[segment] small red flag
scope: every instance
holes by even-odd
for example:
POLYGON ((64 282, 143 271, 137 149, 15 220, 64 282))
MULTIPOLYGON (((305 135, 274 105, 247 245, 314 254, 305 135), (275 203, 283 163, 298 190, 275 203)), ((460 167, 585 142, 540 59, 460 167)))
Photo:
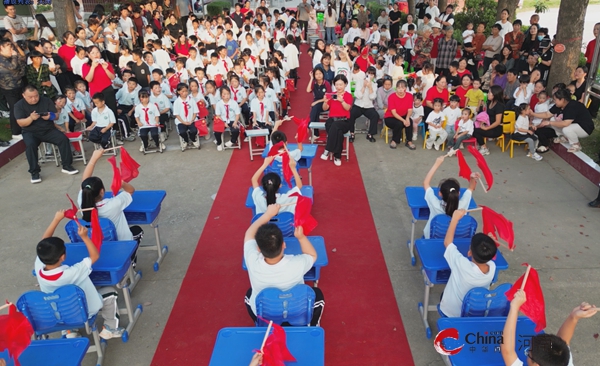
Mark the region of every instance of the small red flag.
POLYGON ((9 308, 8 315, 0 315, 0 351, 7 350, 9 354, 14 360, 16 366, 20 365, 18 359, 22 352, 29 346, 34 330, 26 317, 22 313, 18 312, 14 304, 10 304, 9 308))
POLYGON ((284 328, 274 323, 272 325, 272 332, 268 337, 263 348, 263 355, 262 366, 284 366, 286 362, 297 362, 294 357, 289 351, 286 344, 286 334, 284 328))
MULTIPOLYGON (((526 295, 526 302, 521 306, 520 311, 529 318, 536 324, 535 331, 538 332, 546 328, 545 303, 544 298, 537 271, 531 266, 524 288, 524 291, 526 295)), ((505 294, 508 300, 512 301, 516 292, 520 289, 524 280, 525 273, 515 282, 511 289, 506 292, 505 294)), ((528 266, 527 262, 522 265, 528 266)))
POLYGON ((290 188, 292 187, 291 180, 293 176, 293 173, 289 164, 290 160, 290 156, 287 152, 282 155, 282 167, 284 179, 290 188))
POLYGON ((111 191, 115 197, 118 193, 121 187, 122 182, 121 173, 117 165, 115 155, 110 158, 106 160, 112 165, 113 171, 113 178, 111 186, 111 191))
POLYGON ((128 183, 139 175, 139 171, 138 169, 140 166, 130 155, 125 149, 124 147, 121 147, 121 165, 120 163, 121 170, 122 180, 128 183))
POLYGON ((487 162, 483 156, 473 145, 469 145, 468 148, 469 152, 474 156, 477 161, 477 165, 481 170, 483 174, 487 184, 488 185, 487 190, 488 191, 490 190, 493 184, 493 175, 488 166, 487 162))
POLYGON ((469 181, 470 181, 470 177, 472 173, 472 172, 463 155, 461 149, 456 152, 457 159, 458 157, 459 172, 459 176, 469 181))
POLYGON ((309 198, 298 193, 289 195, 293 197, 297 197, 297 200, 294 217, 294 227, 302 226, 304 233, 307 237, 316 227, 318 223, 311 214, 312 204, 312 200, 309 198))
POLYGON ((267 156, 269 157, 274 156, 276 156, 280 154, 280 150, 284 148, 284 143, 283 141, 278 142, 278 143, 273 145, 270 149, 267 156))
POLYGON ((483 231, 485 235, 493 234, 495 238, 500 238, 506 241, 510 250, 514 250, 515 246, 514 241, 514 234, 513 223, 504 217, 503 215, 496 212, 490 208, 482 205, 482 209, 483 231))
POLYGON ((99 220, 98 214, 98 210, 94 208, 91 212, 91 228, 92 232, 91 235, 91 239, 93 243, 96 247, 99 252, 102 244, 103 239, 103 235, 101 226, 99 220))
POLYGON ((66 195, 69 200, 71 204, 71 208, 66 210, 65 211, 64 216, 69 219, 74 220, 78 223, 79 222, 77 216, 78 212, 78 208, 77 207, 74 203, 73 201, 67 193, 66 195))
POLYGON ((297 142, 301 143, 302 142, 304 141, 307 135, 308 131, 308 126, 310 121, 310 117, 306 117, 308 118, 302 119, 298 125, 297 132, 297 142))

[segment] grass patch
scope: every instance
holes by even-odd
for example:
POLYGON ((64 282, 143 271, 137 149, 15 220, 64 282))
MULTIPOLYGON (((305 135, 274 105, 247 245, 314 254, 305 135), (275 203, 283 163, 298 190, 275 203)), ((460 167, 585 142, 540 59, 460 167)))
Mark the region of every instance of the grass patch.
MULTIPOLYGON (((536 0, 524 0, 522 8, 518 9, 520 11, 528 11, 535 10, 535 6, 536 0)), ((546 0, 545 3, 548 8, 559 8, 561 1, 562 0, 546 0)), ((589 5, 593 5, 600 4, 600 0, 589 0, 589 5)))
POLYGON ((600 151, 600 116, 599 118, 594 119, 595 129, 589 137, 581 139, 580 142, 582 147, 582 151, 592 159, 596 161, 598 159, 598 155, 600 151))
POLYGON ((5 118, 0 118, 0 140, 5 141, 10 141, 12 138, 12 133, 10 129, 10 124, 9 119, 5 118))

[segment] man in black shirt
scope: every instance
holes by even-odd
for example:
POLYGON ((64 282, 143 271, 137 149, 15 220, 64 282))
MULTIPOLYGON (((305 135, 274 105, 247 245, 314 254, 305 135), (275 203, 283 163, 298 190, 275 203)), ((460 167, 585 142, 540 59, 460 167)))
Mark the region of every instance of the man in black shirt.
POLYGON ((41 182, 40 171, 40 167, 38 163, 38 148, 41 142, 46 142, 58 146, 60 153, 63 167, 62 172, 70 175, 77 174, 79 171, 72 167, 72 154, 69 139, 55 127, 54 122, 58 117, 54 103, 48 98, 44 96, 40 96, 37 90, 30 85, 25 87, 23 94, 23 99, 16 103, 14 107, 14 112, 17 122, 22 128, 22 134, 26 147, 26 155, 29 165, 29 172, 31 175, 31 183, 37 183, 41 182))
POLYGON ((235 12, 230 15, 231 20, 236 23, 237 26, 239 30, 238 34, 239 33, 240 33, 243 27, 244 20, 244 16, 241 12, 241 4, 236 2, 235 7, 235 12))
POLYGON ((142 49, 137 48, 132 51, 132 56, 134 63, 131 68, 131 70, 137 80, 139 85, 143 88, 148 88, 150 81, 150 71, 148 66, 143 60, 143 53, 142 49))

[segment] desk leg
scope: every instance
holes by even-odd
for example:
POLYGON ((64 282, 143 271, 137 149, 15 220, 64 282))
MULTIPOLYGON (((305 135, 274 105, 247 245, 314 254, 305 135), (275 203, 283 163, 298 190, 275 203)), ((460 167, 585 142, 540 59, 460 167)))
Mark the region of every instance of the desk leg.
POLYGON ((251 161, 253 161, 253 154, 252 141, 252 137, 250 136, 248 136, 248 141, 250 156, 251 161))
POLYGON ((414 217, 413 216, 411 223, 411 237, 409 242, 408 240, 407 246, 408 246, 411 258, 411 263, 414 267, 416 264, 416 259, 414 253, 414 243, 415 227, 416 221, 414 217))
MULTIPOLYGON (((309 181, 309 185, 312 186, 312 167, 311 165, 308 169, 309 181)), ((312 163, 311 164, 312 166, 312 163)))
POLYGON ((141 271, 137 271, 137 273, 134 269, 131 265, 128 271, 127 277, 129 280, 129 288, 130 292, 132 292, 142 276, 142 272, 141 271))
POLYGON ((168 247, 166 246, 161 247, 159 228, 158 220, 160 215, 149 225, 155 230, 156 242, 156 246, 152 245, 148 246, 140 246, 138 250, 150 250, 158 252, 158 257, 154 264, 154 271, 158 271, 161 263, 168 251, 168 247))
POLYGON ((428 313, 431 309, 429 305, 429 301, 430 289, 433 285, 430 281, 426 274, 424 270, 422 270, 424 281, 425 288, 424 291, 424 303, 418 303, 418 309, 421 315, 422 320, 426 330, 426 334, 427 338, 431 338, 431 330, 428 321, 428 313))
POLYGON ((122 336, 122 341, 127 343, 129 335, 132 331, 143 310, 141 303, 133 310, 131 302, 130 290, 126 284, 122 290, 123 295, 126 308, 124 309, 119 309, 119 314, 122 315, 127 314, 128 316, 129 322, 122 336))

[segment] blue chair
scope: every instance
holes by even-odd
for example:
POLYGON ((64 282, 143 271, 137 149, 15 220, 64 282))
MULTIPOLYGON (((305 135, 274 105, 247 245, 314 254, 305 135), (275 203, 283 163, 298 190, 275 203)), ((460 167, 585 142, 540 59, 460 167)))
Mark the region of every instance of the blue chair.
MULTIPOLYGON (((282 212, 271 219, 269 223, 277 225, 283 233, 283 237, 294 237, 294 214, 287 212, 282 212)), ((257 214, 252 218, 251 222, 254 222, 264 214, 257 214)))
MULTIPOLYGON (((118 241, 116 228, 113 222, 106 218, 99 218, 99 222, 102 230, 103 236, 103 241, 118 241)), ((71 242, 75 243, 84 241, 80 237, 77 232, 78 227, 76 222, 74 220, 70 220, 65 226, 65 230, 71 242)), ((80 224, 88 228, 88 234, 91 238, 92 232, 90 223, 82 219, 79 219, 80 224)))
POLYGON ((287 291, 283 291, 275 288, 268 288, 261 291, 256 298, 257 321, 255 326, 268 326, 268 320, 280 325, 285 322, 293 326, 309 326, 313 315, 313 306, 315 302, 315 291, 309 286, 304 284, 300 284, 287 291), (267 320, 266 324, 260 317, 267 320))
POLYGON ((510 309, 510 303, 504 294, 513 286, 509 283, 498 285, 495 289, 491 290, 481 287, 471 289, 464 297, 461 312, 461 317, 503 317, 507 316, 510 309))
POLYGON ((97 365, 101 365, 104 357, 104 349, 106 342, 100 342, 98 330, 95 324, 96 315, 89 317, 86 298, 84 291, 80 288, 74 285, 66 285, 51 293, 46 293, 39 291, 29 291, 21 295, 16 304, 18 310, 24 314, 31 324, 34 330, 37 339, 41 339, 48 334, 59 331, 85 328, 87 333, 93 335, 94 345, 88 349, 88 353, 93 352, 97 352, 97 365))
POLYGON ((278 174, 281 178, 281 186, 279 190, 280 193, 285 193, 292 188, 296 186, 295 178, 293 176, 291 179, 291 187, 285 182, 284 178, 282 162, 275 160, 274 160, 272 164, 267 167, 264 172, 264 174, 270 173, 273 172, 278 174))
MULTIPOLYGON (((445 238, 449 226, 451 221, 451 217, 444 214, 440 214, 433 218, 430 224, 430 239, 445 238)), ((471 216, 467 215, 462 218, 457 225, 454 237, 457 238, 472 238, 476 232, 478 224, 476 220, 471 216)))

